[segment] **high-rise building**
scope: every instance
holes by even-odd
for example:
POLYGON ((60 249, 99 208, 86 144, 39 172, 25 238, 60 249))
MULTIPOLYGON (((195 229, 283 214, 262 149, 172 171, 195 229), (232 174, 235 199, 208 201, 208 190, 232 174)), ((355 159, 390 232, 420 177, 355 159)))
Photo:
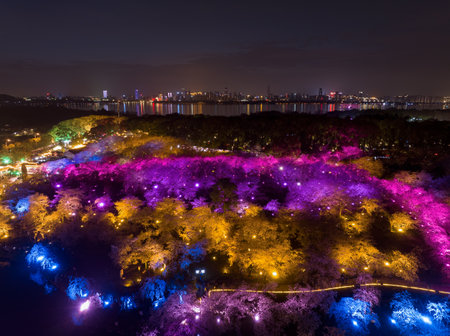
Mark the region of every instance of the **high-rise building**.
POLYGON ((103 98, 106 99, 108 98, 108 91, 107 90, 103 90, 103 98))
POLYGON ((139 100, 139 90, 137 89, 135 89, 135 100, 139 100))

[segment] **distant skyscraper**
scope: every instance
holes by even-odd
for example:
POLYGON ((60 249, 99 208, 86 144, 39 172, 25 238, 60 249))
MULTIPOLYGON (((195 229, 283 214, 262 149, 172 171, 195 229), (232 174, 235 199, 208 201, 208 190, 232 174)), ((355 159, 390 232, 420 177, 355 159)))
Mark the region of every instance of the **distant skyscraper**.
POLYGON ((323 96, 323 92, 322 88, 319 88, 319 96, 323 96))
POLYGON ((106 98, 104 99, 108 98, 108 91, 107 90, 103 90, 103 98, 106 98))
POLYGON ((135 89, 135 100, 138 100, 139 98, 139 90, 137 89, 135 89))

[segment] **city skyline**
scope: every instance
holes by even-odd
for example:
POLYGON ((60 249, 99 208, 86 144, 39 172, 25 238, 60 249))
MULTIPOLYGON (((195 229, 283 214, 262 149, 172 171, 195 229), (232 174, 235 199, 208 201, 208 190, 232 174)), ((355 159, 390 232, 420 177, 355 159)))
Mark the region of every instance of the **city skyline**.
POLYGON ((315 92, 301 92, 297 91, 281 92, 274 92, 269 84, 264 92, 237 91, 232 88, 210 89, 186 88, 170 89, 166 91, 160 90, 156 90, 150 93, 138 88, 132 90, 127 92, 123 91, 121 93, 113 92, 106 88, 101 89, 91 95, 84 95, 76 94, 70 95, 57 92, 44 91, 36 94, 20 96, 10 95, 0 91, 0 96, 3 96, 2 100, 6 100, 7 96, 20 99, 40 98, 61 100, 59 99, 74 99, 78 98, 95 99, 142 100, 155 99, 166 100, 180 100, 178 98, 196 97, 199 98, 213 97, 217 98, 224 97, 244 99, 246 98, 263 99, 277 99, 288 98, 292 100, 296 98, 300 99, 305 98, 323 97, 333 100, 337 100, 349 98, 389 99, 398 98, 406 99, 410 98, 417 99, 440 99, 446 102, 450 100, 450 94, 438 95, 427 95, 419 93, 407 93, 399 94, 375 95, 370 92, 361 91, 351 92, 332 89, 316 88, 315 92))
POLYGON ((64 3, 48 0, 37 3, 23 0, 3 4, 0 23, 2 50, 0 57, 0 92, 17 96, 35 95, 40 92, 60 92, 66 95, 97 95, 99 88, 106 88, 115 95, 133 91, 138 86, 143 92, 170 91, 175 87, 220 89, 231 86, 235 91, 265 92, 268 84, 274 92, 302 92, 312 94, 319 88, 351 92, 362 90, 377 96, 410 94, 447 95, 450 89, 450 69, 447 64, 450 54, 450 23, 447 17, 450 5, 447 1, 437 1, 426 7, 421 1, 368 3, 352 1, 341 3, 324 1, 319 4, 283 1, 276 4, 262 1, 211 3, 173 1, 157 4, 134 0, 125 4, 116 0, 90 2, 64 3))

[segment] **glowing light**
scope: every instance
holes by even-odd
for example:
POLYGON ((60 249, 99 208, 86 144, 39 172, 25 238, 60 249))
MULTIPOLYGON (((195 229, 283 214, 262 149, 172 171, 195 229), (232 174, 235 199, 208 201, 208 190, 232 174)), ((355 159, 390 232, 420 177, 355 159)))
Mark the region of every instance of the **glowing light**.
POLYGON ((216 321, 218 323, 220 323, 220 318, 217 318, 216 321))
POLYGON ((422 316, 421 318, 423 321, 424 322, 428 324, 432 324, 432 323, 429 317, 425 316, 422 316))
POLYGON ((396 324, 396 320, 395 320, 391 318, 390 321, 392 324, 396 324))
POLYGON ((88 300, 86 301, 80 305, 79 311, 82 312, 83 312, 89 309, 90 305, 90 301, 88 300))
POLYGON ((277 277, 278 275, 279 274, 275 271, 273 271, 272 274, 273 277, 277 277))
POLYGON ((400 228, 399 227, 398 232, 403 232, 403 230, 404 229, 400 228))
POLYGON ((199 183, 195 183, 195 187, 198 188, 200 186, 199 183))
POLYGON ((254 316, 254 320, 257 322, 261 321, 260 320, 260 318, 259 314, 257 314, 254 316))
POLYGON ((10 164, 12 162, 10 158, 8 157, 3 157, 2 160, 3 164, 10 164))
POLYGON ((386 265, 384 266, 390 266, 390 263, 388 262, 383 263, 386 265))
POLYGON ((281 165, 279 168, 280 171, 283 171, 284 169, 283 165, 282 167, 281 165))
POLYGON ((102 208, 106 205, 105 204, 104 202, 100 202, 99 204, 98 202, 98 207, 101 208, 102 208))
POLYGON ((199 315, 195 315, 195 319, 197 320, 201 317, 199 315))
POLYGON ((35 259, 38 261, 42 261, 44 258, 44 256, 40 256, 35 259))
POLYGON ((357 321, 353 320, 352 319, 352 323, 356 328, 358 325, 357 321))

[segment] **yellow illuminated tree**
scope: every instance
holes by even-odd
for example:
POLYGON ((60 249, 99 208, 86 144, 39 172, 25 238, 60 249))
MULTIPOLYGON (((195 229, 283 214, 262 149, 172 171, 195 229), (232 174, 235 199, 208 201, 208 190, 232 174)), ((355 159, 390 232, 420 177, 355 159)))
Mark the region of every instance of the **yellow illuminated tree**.
POLYGON ((53 230, 54 226, 53 218, 49 218, 49 210, 48 212, 49 201, 48 197, 44 195, 39 193, 35 193, 29 197, 29 211, 25 214, 24 218, 24 222, 30 227, 34 233, 36 239, 40 239, 43 238, 53 230))
POLYGON ((163 245, 156 240, 151 232, 144 232, 134 238, 128 239, 123 242, 120 247, 116 247, 114 255, 116 262, 124 269, 140 263, 145 265, 145 266, 155 270, 169 263, 171 259, 171 253, 169 249, 165 249, 163 245))
POLYGON ((108 214, 109 221, 115 225, 115 229, 129 227, 128 223, 129 224, 135 222, 142 222, 144 218, 140 217, 143 215, 140 210, 144 202, 135 197, 126 197, 114 203, 117 212, 117 216, 115 216, 111 213, 108 214))
POLYGON ((159 240, 164 243, 171 241, 178 236, 180 222, 185 221, 186 210, 184 205, 181 201, 174 199, 166 199, 156 205, 158 206, 155 209, 152 214, 153 221, 151 224, 152 228, 154 228, 154 235, 159 236, 159 240))
POLYGON ((380 208, 378 201, 379 200, 374 199, 370 199, 364 198, 361 205, 361 209, 365 211, 368 215, 372 215, 375 212, 380 208))
POLYGON ((416 222, 408 215, 404 213, 398 212, 399 213, 395 213, 389 218, 391 230, 393 232, 405 232, 414 228, 416 222))
POLYGON ((367 231, 369 229, 370 223, 370 219, 366 212, 365 214, 364 212, 362 213, 358 213, 351 215, 346 215, 341 217, 343 226, 344 229, 347 234, 352 235, 360 234, 367 231))
POLYGON ((398 251, 394 251, 387 256, 387 261, 383 262, 386 267, 386 271, 397 277, 401 278, 408 281, 413 281, 418 279, 417 274, 419 266, 419 261, 417 257, 413 254, 403 254, 398 251))
POLYGON ((342 268, 343 271, 352 275, 363 272, 369 272, 371 273, 380 267, 383 259, 383 254, 369 242, 365 240, 360 239, 351 242, 347 242, 339 244, 333 249, 333 257, 342 268))
POLYGON ((82 207, 81 201, 83 196, 81 191, 76 189, 69 189, 63 190, 58 192, 59 200, 54 213, 53 216, 58 218, 59 221, 62 222, 65 220, 75 217, 82 207))
POLYGON ((379 160, 374 160, 373 158, 369 157, 365 156, 367 157, 363 157, 353 160, 352 163, 354 164, 360 169, 362 169, 368 171, 372 176, 381 177, 383 174, 383 165, 381 161, 379 160))
POLYGON ((266 218, 262 209, 256 206, 250 206, 243 217, 228 215, 232 221, 234 229, 231 237, 222 244, 224 251, 228 256, 230 264, 236 263, 250 275, 260 276, 285 277, 292 273, 303 260, 303 256, 301 252, 292 248, 289 239, 289 235, 290 229, 284 231, 284 226, 289 224, 287 218, 274 219, 270 220, 266 218))
POLYGON ((12 229, 11 224, 10 226, 9 222, 14 216, 10 209, 6 206, 0 205, 0 240, 8 238, 12 229))

